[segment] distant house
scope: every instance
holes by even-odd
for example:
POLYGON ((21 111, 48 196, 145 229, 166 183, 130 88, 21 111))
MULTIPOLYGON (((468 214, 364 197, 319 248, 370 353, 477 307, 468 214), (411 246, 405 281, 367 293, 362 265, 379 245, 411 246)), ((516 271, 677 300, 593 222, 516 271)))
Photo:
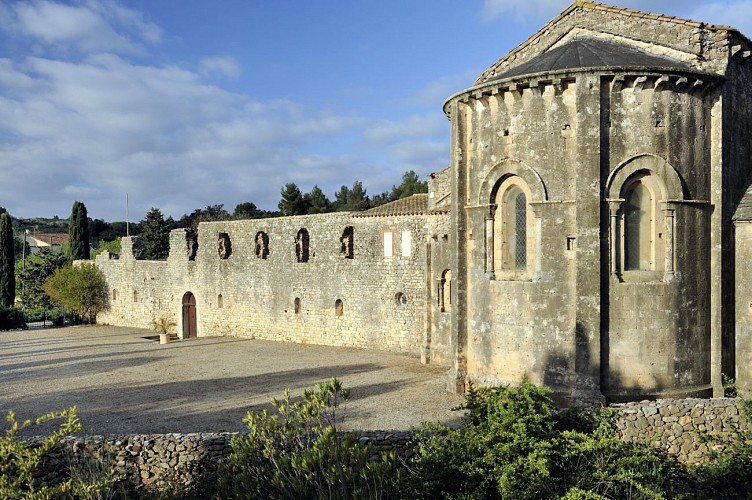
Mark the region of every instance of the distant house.
POLYGON ((54 252, 59 251, 61 245, 67 241, 70 236, 66 233, 38 233, 34 234, 30 234, 26 235, 26 241, 30 248, 30 252, 33 254, 37 252, 40 248, 49 248, 54 252))

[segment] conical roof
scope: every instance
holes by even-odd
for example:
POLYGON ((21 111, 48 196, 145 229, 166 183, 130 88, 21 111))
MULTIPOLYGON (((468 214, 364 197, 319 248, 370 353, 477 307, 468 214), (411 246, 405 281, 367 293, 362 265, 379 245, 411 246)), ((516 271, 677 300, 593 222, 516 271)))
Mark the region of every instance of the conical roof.
POLYGON ((518 66, 514 67, 489 80, 502 79, 537 73, 573 69, 604 67, 614 67, 633 68, 638 67, 661 68, 670 68, 690 70, 691 66, 675 59, 650 53, 631 45, 590 37, 575 38, 561 46, 552 49, 518 66))

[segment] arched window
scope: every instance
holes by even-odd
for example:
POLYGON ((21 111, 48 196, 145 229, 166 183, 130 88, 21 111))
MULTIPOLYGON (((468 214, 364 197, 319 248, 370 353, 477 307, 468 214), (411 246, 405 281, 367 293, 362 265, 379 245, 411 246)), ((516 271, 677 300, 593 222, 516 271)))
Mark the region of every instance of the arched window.
POLYGON ((295 242, 296 256, 297 262, 302 263, 308 262, 309 258, 309 232, 304 228, 302 228, 298 231, 295 242))
POLYGON ((137 290, 136 292, 134 289, 133 294, 133 300, 134 302, 138 302, 139 298, 139 294, 137 290))
POLYGON ((300 314, 301 310, 301 299, 298 297, 297 296, 294 300, 294 313, 296 314, 300 314))
POLYGON ((118 293, 117 289, 112 289, 112 300, 117 300, 118 297, 118 293))
POLYGON ((493 225, 493 254, 494 270, 502 270, 520 272, 528 271, 531 267, 532 243, 532 214, 529 203, 530 193, 523 179, 517 176, 510 176, 503 180, 498 187, 494 198, 493 225))
POLYGON ((354 228, 351 226, 347 226, 344 230, 342 235, 340 238, 341 247, 340 245, 340 253, 344 258, 349 259, 354 259, 354 228))
POLYGON ((228 233, 223 232, 218 234, 218 254, 221 259, 225 259, 229 258, 232 252, 231 243, 230 238, 228 233))
POLYGON ((263 231, 259 231, 256 235, 255 240, 255 254, 258 258, 265 259, 269 256, 269 239, 267 234, 263 231))
POLYGON ((224 304, 223 295, 221 294, 219 294, 217 298, 217 307, 219 308, 223 308, 224 304))
POLYGON ((658 203, 662 193, 660 183, 656 177, 648 172, 641 171, 635 174, 626 181, 622 189, 623 205, 622 212, 623 234, 623 271, 659 271, 663 269, 664 253, 664 221, 658 209, 658 203))
POLYGON ((344 312, 344 307, 343 302, 340 298, 335 301, 335 315, 338 316, 343 316, 344 312))

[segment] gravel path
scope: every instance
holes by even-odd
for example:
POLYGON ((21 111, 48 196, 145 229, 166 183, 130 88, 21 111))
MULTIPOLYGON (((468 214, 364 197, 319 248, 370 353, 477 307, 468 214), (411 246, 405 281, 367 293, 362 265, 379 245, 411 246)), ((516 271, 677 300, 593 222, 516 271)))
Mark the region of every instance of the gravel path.
MULTIPOLYGON (((143 338, 155 334, 151 331, 131 328, 88 326, 58 329, 0 332, 0 413, 4 416, 11 409, 22 419, 31 418, 76 404, 85 434, 143 434, 147 433, 244 431, 242 419, 248 411, 270 407, 269 400, 282 397, 285 387, 294 395, 335 375, 352 391, 345 424, 346 429, 408 429, 425 421, 457 422, 460 414, 450 410, 462 402, 464 398, 446 392, 446 367, 422 365, 417 358, 377 351, 284 343, 223 337, 207 337, 163 344, 143 338)), ((39 434, 48 430, 36 428, 26 434, 39 434)))

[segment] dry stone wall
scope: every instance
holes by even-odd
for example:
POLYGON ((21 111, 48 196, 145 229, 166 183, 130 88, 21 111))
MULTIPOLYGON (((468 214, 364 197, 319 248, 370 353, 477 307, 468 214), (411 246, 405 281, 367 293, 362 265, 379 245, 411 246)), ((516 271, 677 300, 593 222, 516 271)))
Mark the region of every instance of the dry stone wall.
MULTIPOLYGON (((66 464, 70 457, 88 456, 99 460, 117 470, 132 488, 153 488, 169 484, 189 484, 202 475, 216 471, 219 460, 231 451, 229 443, 233 433, 196 433, 191 434, 139 435, 111 437, 68 437, 63 441, 62 446, 49 453, 35 473, 36 479, 43 484, 56 484, 66 478, 66 464)), ((612 405, 617 413, 615 424, 618 436, 623 440, 635 442, 648 442, 683 463, 696 463, 711 450, 722 451, 736 436, 737 431, 745 432, 749 430, 738 399, 720 398, 711 400, 698 399, 645 401, 612 405)), ((359 443, 373 446, 375 452, 395 451, 398 457, 405 458, 413 455, 413 431, 360 431, 356 433, 359 443)))
POLYGON ((736 431, 749 431, 748 422, 743 416, 740 400, 727 398, 709 399, 699 399, 691 398, 680 400, 666 400, 634 402, 612 405, 618 412, 616 423, 618 435, 624 440, 635 442, 648 442, 684 463, 696 463, 711 450, 722 451, 735 436, 736 431))
MULTIPOLYGON (((86 464, 89 470, 104 470, 109 466, 123 477, 127 488, 136 490, 162 488, 166 485, 189 485, 201 477, 216 471, 219 460, 231 453, 230 440, 236 433, 190 433, 182 434, 70 437, 65 438, 60 445, 47 454, 33 474, 39 485, 55 485, 67 479, 68 464, 74 462, 86 464)), ((394 451, 398 457, 405 458, 412 455, 412 433, 407 431, 361 431, 356 434, 359 444, 372 446, 375 459, 381 451, 394 451)))

